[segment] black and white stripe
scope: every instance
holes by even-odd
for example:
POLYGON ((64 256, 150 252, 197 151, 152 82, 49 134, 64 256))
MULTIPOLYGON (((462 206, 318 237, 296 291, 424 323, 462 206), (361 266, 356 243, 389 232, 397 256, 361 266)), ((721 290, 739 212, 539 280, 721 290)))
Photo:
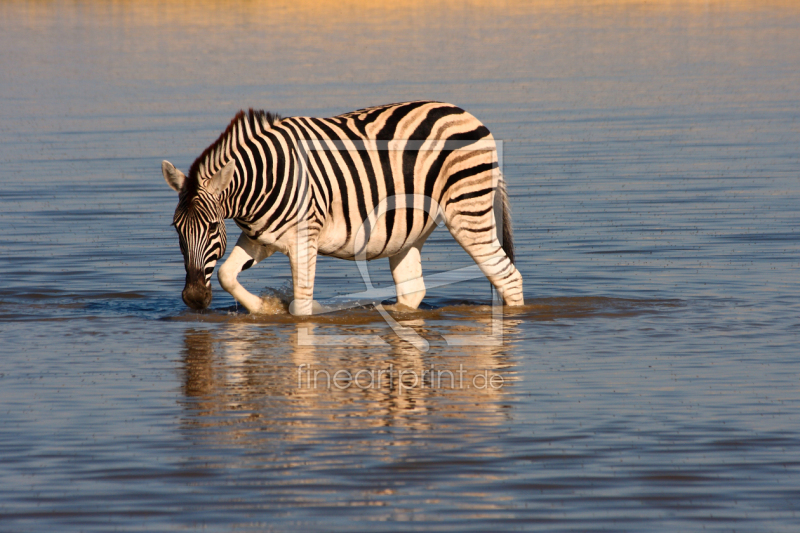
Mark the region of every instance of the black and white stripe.
POLYGON ((235 275, 279 250, 288 255, 292 264, 295 296, 293 311, 304 315, 312 311, 313 283, 317 253, 347 259, 389 257, 400 303, 416 307, 424 294, 418 251, 436 225, 436 204, 442 208, 440 215, 456 240, 472 256, 509 306, 523 304, 522 279, 513 262, 513 245, 505 184, 499 172, 495 142, 489 130, 472 115, 453 105, 425 100, 368 108, 330 118, 282 117, 259 111, 239 112, 221 136, 193 164, 187 177, 164 161, 164 177, 181 195, 174 219, 186 261, 188 286, 190 272, 202 272, 204 284, 225 248, 224 218, 233 219, 243 232, 236 247, 220 270, 220 283, 253 313, 260 309, 260 301, 237 283, 235 275))

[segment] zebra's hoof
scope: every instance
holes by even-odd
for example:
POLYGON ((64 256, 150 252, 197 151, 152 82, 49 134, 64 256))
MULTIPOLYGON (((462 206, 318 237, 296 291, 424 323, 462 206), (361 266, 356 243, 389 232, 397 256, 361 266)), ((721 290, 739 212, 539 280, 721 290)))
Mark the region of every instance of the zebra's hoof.
POLYGON ((289 306, 289 311, 292 315, 299 316, 307 316, 312 314, 312 300, 293 300, 289 306))
POLYGON ((293 300, 289 306, 289 311, 292 315, 301 316, 316 315, 326 313, 331 311, 330 309, 324 306, 315 300, 293 300))

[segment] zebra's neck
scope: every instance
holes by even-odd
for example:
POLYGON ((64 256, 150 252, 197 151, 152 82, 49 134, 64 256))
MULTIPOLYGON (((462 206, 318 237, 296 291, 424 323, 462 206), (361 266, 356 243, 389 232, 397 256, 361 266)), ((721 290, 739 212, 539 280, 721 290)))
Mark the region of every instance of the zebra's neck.
POLYGON ((231 160, 235 160, 236 168, 233 180, 221 197, 222 216, 227 219, 231 218, 246 225, 253 222, 261 209, 256 204, 258 199, 264 199, 276 182, 276 175, 280 173, 283 165, 278 164, 282 158, 279 143, 275 142, 271 126, 280 120, 279 116, 267 112, 250 109, 248 112, 240 111, 216 141, 209 146, 193 164, 190 170, 190 176, 195 176, 195 180, 212 176, 231 160))
POLYGON ((276 166, 273 161, 273 157, 270 151, 265 151, 263 159, 259 153, 252 157, 248 153, 238 150, 233 154, 236 161, 237 174, 221 199, 221 205, 225 219, 233 219, 239 223, 249 226, 254 222, 259 210, 258 200, 266 197, 276 182, 276 166), (253 160, 258 158, 258 164, 253 160))

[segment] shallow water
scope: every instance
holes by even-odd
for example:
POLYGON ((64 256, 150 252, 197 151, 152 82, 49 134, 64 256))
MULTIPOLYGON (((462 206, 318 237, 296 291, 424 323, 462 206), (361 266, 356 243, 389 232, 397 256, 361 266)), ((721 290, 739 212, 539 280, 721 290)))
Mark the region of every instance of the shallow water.
MULTIPOLYGON (((67 2, 0 3, 0 455, 0 531, 328 530, 797 531, 800 526, 800 303, 800 182, 800 53, 800 10, 791 2, 683 2, 399 3, 387 8, 361 2, 222 5, 217 3, 67 2), (274 300, 276 315, 249 316, 214 282, 212 309, 196 314, 182 305, 183 266, 171 220, 176 200, 159 173, 164 158, 185 170, 242 106, 321 117, 375 104, 420 98, 453 102, 473 112, 503 141, 503 166, 511 194, 519 267, 525 279, 526 307, 493 316, 488 282, 480 278, 430 289, 421 311, 388 310, 396 329, 372 306, 302 319, 284 313, 281 299, 290 281, 287 259, 275 256, 240 276, 245 286, 274 300)), ((326 258, 318 264, 316 297, 324 300, 365 290, 355 264, 326 258)), ((470 266, 471 260, 443 229, 426 244, 423 267, 431 275, 470 266)), ((372 263, 369 275, 383 288, 391 281, 386 260, 372 263)))

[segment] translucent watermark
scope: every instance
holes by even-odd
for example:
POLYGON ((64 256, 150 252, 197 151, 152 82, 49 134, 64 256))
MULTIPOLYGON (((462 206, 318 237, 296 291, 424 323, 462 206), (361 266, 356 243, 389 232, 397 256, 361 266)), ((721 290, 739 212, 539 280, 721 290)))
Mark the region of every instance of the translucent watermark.
MULTIPOLYGON (((314 152, 325 151, 333 152, 333 159, 343 166, 342 155, 366 152, 366 157, 380 159, 380 152, 389 152, 388 162, 394 169, 409 152, 421 152, 423 157, 448 152, 467 157, 473 152, 491 161, 492 183, 491 203, 496 214, 493 218, 492 238, 502 245, 503 228, 502 203, 496 201, 495 196, 501 178, 502 158, 502 141, 489 140, 465 141, 428 140, 424 141, 404 140, 379 141, 375 140, 352 140, 306 139, 303 143, 297 173, 299 190, 297 216, 298 224, 296 250, 299 273, 295 281, 303 288, 309 287, 309 255, 307 214, 310 204, 310 187, 307 174, 312 169, 317 173, 334 175, 334 171, 327 167, 329 159, 314 157, 314 152)), ((371 233, 381 218, 391 211, 411 209, 420 210, 439 227, 445 222, 443 207, 434 198, 421 194, 394 194, 381 199, 355 231, 355 261, 365 286, 365 290, 313 303, 314 315, 373 305, 397 336, 424 352, 430 348, 429 342, 412 328, 400 324, 385 308, 382 302, 397 295, 421 287, 426 290, 486 277, 480 264, 440 272, 426 276, 407 280, 392 287, 377 287, 372 284, 367 265, 367 251, 371 233)), ((456 334, 442 335, 449 346, 497 346, 502 344, 503 300, 492 290, 490 332, 484 335, 456 334)), ((315 333, 307 328, 299 328, 297 340, 299 345, 313 346, 350 345, 387 345, 379 335, 324 335, 315 333)), ((359 157, 352 157, 352 164, 358 166, 359 157)))
POLYGON ((318 369, 309 364, 300 364, 297 368, 297 389, 321 390, 374 389, 385 389, 402 391, 412 389, 439 389, 462 390, 466 389, 489 390, 498 390, 504 386, 505 380, 502 375, 486 369, 469 372, 460 363, 458 370, 440 369, 433 367, 423 370, 396 368, 391 364, 382 368, 341 369, 331 370, 323 368, 318 369))

